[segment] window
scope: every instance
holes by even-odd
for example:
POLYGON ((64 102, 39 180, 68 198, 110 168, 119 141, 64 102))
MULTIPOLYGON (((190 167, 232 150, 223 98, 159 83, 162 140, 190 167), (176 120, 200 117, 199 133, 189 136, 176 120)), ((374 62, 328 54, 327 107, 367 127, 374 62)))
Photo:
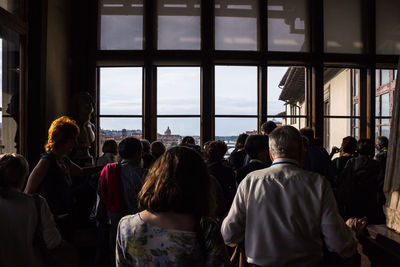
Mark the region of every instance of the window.
POLYGON ((168 147, 174 146, 179 144, 184 136, 193 136, 198 145, 200 141, 200 67, 157 67, 157 139, 162 141, 168 147))
POLYGON ((289 1, 281 0, 276 1, 268 1, 268 50, 273 51, 305 52, 309 51, 309 39, 310 35, 309 22, 309 16, 307 10, 308 0, 289 1))
POLYGON ((359 84, 359 75, 360 71, 358 69, 326 68, 324 71, 324 102, 329 103, 324 105, 325 134, 324 141, 326 150, 331 151, 332 146, 340 147, 343 138, 347 136, 352 136, 359 139, 359 125, 360 121, 359 104, 358 92, 360 91, 359 84))
POLYGON ((100 99, 100 111, 99 120, 100 126, 99 137, 100 149, 105 140, 110 139, 114 139, 118 143, 124 138, 128 136, 133 136, 138 138, 142 137, 142 67, 103 67, 99 69, 100 81, 99 91, 100 99))
POLYGON ((117 0, 100 0, 100 46, 100 50, 139 50, 143 49, 143 0, 131 0, 127 1, 117 0))
POLYGON ((350 1, 346 0, 323 0, 324 10, 324 43, 325 51, 329 53, 352 53, 357 54, 361 53, 364 46, 362 38, 361 23, 361 0, 354 0, 350 1))
POLYGON ((0 153, 16 153, 20 151, 20 89, 20 44, 19 35, 0 26, 1 35, 0 36, 0 61, 1 65, 0 80, 0 85, 1 91, 0 98, 1 104, 0 115, 0 153))
MULTIPOLYGON (((393 92, 389 90, 393 84, 395 73, 390 68, 397 66, 398 60, 395 56, 400 40, 398 33, 398 16, 381 18, 385 13, 392 14, 397 5, 396 1, 328 0, 320 1, 300 0, 296 1, 220 0, 211 1, 189 0, 160 0, 154 1, 132 0, 99 0, 98 30, 99 44, 95 59, 100 69, 135 69, 141 71, 125 85, 132 91, 123 91, 123 100, 131 103, 126 108, 101 101, 99 106, 101 127, 118 131, 143 130, 143 136, 151 141, 159 139, 169 146, 177 145, 183 136, 193 135, 198 143, 221 138, 230 147, 240 133, 256 134, 261 123, 267 120, 275 121, 279 125, 291 125, 299 129, 308 126, 314 127, 318 138, 323 139, 326 148, 340 145, 343 137, 350 135, 357 137, 368 135, 373 136, 375 129, 361 127, 377 123, 377 133, 385 133, 390 121, 393 92), (376 119, 362 113, 373 108, 362 85, 368 85, 369 72, 376 70, 376 119), (371 21, 370 15, 376 11, 377 21, 371 21), (125 128, 110 124, 120 122, 125 128), (371 50, 376 45, 376 56, 371 50), (376 36, 369 31, 377 29, 376 36), (388 66, 377 70, 376 66, 388 66)), ((99 84, 98 98, 103 94, 104 85, 99 84)), ((117 80, 114 86, 119 87, 123 80, 117 80)), ((111 81, 108 86, 110 91, 114 90, 111 81)), ((105 83, 100 74, 99 83, 105 83)), ((101 99, 114 99, 111 95, 101 99)))
POLYGON ((215 50, 258 50, 258 27, 259 23, 258 16, 259 11, 258 8, 258 0, 237 1, 235 0, 215 0, 215 50))
POLYGON ((158 24, 157 22, 158 36, 158 49, 168 49, 191 50, 200 50, 200 16, 201 12, 200 5, 200 0, 179 1, 163 0, 158 0, 157 3, 158 24))
POLYGON ((380 0, 376 2, 376 53, 379 54, 400 55, 400 40, 399 36, 400 18, 398 15, 398 10, 400 10, 400 2, 391 0, 380 0))
POLYGON ((223 140, 229 144, 235 142, 239 134, 246 132, 254 134, 257 133, 257 82, 258 78, 257 73, 257 67, 251 66, 215 66, 215 133, 216 139, 223 140))
POLYGON ((376 87, 375 115, 375 130, 376 136, 385 135, 383 136, 389 137, 390 131, 390 125, 392 113, 393 97, 394 92, 395 88, 395 71, 388 69, 377 69, 376 72, 381 74, 382 83, 376 87))
POLYGON ((277 123, 284 125, 291 125, 299 129, 306 127, 307 103, 307 92, 305 84, 305 77, 306 69, 303 67, 268 67, 267 79, 268 83, 267 92, 268 99, 267 106, 267 118, 273 117, 277 123))

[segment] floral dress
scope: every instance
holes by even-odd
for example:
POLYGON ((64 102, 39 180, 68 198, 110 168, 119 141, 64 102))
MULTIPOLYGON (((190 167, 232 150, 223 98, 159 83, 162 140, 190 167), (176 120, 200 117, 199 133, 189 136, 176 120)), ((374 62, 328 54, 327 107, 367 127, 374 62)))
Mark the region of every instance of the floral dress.
POLYGON ((225 266, 224 258, 217 255, 210 255, 204 256, 208 253, 203 253, 203 247, 199 241, 196 232, 166 229, 146 223, 140 218, 139 214, 123 217, 119 224, 116 243, 116 266, 192 266, 225 266))

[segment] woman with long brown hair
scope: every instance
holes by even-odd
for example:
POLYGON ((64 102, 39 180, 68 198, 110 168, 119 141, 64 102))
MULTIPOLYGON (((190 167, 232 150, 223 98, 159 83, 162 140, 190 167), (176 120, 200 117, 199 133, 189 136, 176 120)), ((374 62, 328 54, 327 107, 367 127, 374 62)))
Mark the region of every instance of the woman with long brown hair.
POLYGON ((217 225, 206 219, 214 215, 215 195, 212 181, 202 157, 195 151, 186 147, 176 147, 169 150, 158 159, 148 173, 144 185, 138 195, 139 213, 122 218, 119 224, 117 236, 116 259, 117 266, 200 266, 220 266, 226 264, 224 245, 217 225))

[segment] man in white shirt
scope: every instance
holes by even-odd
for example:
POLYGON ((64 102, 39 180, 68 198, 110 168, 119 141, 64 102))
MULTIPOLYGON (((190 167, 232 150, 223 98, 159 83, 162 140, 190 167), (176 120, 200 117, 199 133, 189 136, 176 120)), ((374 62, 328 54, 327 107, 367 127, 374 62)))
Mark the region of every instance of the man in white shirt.
POLYGON ((244 241, 247 260, 250 264, 262 266, 317 266, 321 263, 323 255, 322 247, 324 242, 329 251, 335 252, 344 257, 350 257, 356 252, 357 240, 351 230, 345 223, 338 213, 335 200, 328 181, 318 174, 301 169, 303 152, 301 135, 298 130, 291 126, 283 126, 275 129, 269 136, 270 155, 273 162, 271 167, 250 173, 240 184, 230 210, 223 222, 221 231, 226 244, 234 245, 244 241))

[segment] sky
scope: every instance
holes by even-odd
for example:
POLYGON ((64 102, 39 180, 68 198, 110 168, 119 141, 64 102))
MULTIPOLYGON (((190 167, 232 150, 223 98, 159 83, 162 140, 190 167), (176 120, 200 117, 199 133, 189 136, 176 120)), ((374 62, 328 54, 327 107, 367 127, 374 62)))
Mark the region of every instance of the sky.
MULTIPOLYGON (((157 67, 157 115, 200 115, 200 67, 157 67)), ((257 115, 257 66, 215 66, 215 111, 217 115, 257 115)), ((100 69, 100 115, 142 115, 142 67, 130 67, 118 68, 110 67, 100 69)), ((157 118, 157 133, 163 133, 169 125, 172 134, 189 135, 200 135, 200 117, 195 118, 157 118)), ((243 132, 257 130, 257 118, 216 118, 215 132, 216 136, 226 136, 237 135, 243 132)), ((284 102, 278 100, 281 90, 278 85, 288 67, 269 67, 268 72, 268 111, 271 116, 284 111, 284 102)), ((124 128, 132 130, 141 129, 141 118, 101 118, 101 129, 120 130, 124 128)))

